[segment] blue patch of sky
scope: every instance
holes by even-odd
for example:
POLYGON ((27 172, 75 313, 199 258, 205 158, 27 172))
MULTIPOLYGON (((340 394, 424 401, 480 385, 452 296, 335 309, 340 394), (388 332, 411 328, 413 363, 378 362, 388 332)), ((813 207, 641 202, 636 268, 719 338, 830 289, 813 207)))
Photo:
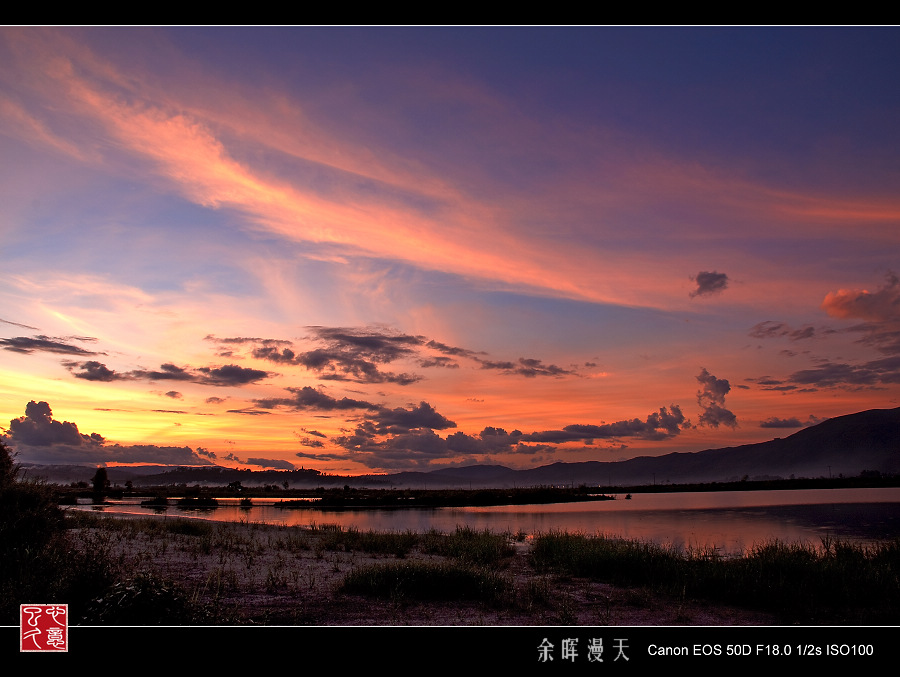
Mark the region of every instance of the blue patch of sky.
POLYGON ((427 215, 433 215, 441 209, 440 201, 416 191, 414 187, 409 189, 316 161, 288 154, 275 149, 255 147, 248 149, 232 145, 224 138, 229 155, 238 162, 247 162, 253 172, 258 167, 277 172, 278 176, 303 193, 310 192, 325 200, 330 200, 337 204, 346 203, 349 194, 351 200, 361 199, 364 204, 367 200, 389 205, 398 203, 427 215))
MULTIPOLYGON (((136 286, 148 292, 180 289, 186 281, 202 278, 212 287, 226 288, 232 293, 241 293, 241 286, 249 281, 243 270, 230 264, 226 248, 244 252, 254 243, 228 210, 211 210, 175 197, 163 198, 156 194, 148 194, 143 186, 113 179, 99 179, 90 195, 56 191, 51 202, 37 205, 27 222, 27 239, 12 238, 5 252, 9 260, 20 260, 23 267, 39 260, 42 269, 60 272, 71 271, 115 278, 115 282, 136 286)), ((242 293, 251 293, 255 288, 245 287, 242 293)))
MULTIPOLYGON (((900 132, 895 122, 900 102, 900 90, 890 84, 900 80, 900 41, 896 30, 863 29, 717 28, 603 28, 595 29, 522 29, 442 33, 449 56, 455 43, 468 41, 470 48, 450 58, 466 63, 496 89, 520 100, 521 93, 532 92, 534 110, 559 112, 588 124, 609 125, 652 140, 656 146, 694 154, 702 152, 725 158, 740 152, 746 162, 765 149, 782 156, 783 175, 789 178, 810 154, 818 155, 822 138, 847 138, 852 147, 877 151, 886 142, 893 148, 900 132)), ((754 171, 773 173, 768 161, 755 166, 754 171)))
MULTIPOLYGON (((562 353, 572 350, 587 351, 619 348, 624 344, 635 346, 655 344, 662 334, 676 340, 689 337, 693 330, 684 323, 685 314, 651 309, 641 309, 543 296, 514 291, 499 291, 479 282, 444 273, 416 270, 401 264, 391 264, 391 276, 403 283, 411 306, 426 306, 432 308, 436 317, 446 316, 472 343, 463 347, 474 350, 489 350, 494 357, 508 356, 509 351, 545 350, 549 344, 562 353)), ((513 356, 542 357, 522 354, 513 356)))
MULTIPOLYGON (((864 239, 855 235, 849 228, 846 235, 835 233, 827 237, 784 236, 780 237, 749 236, 728 239, 728 246, 747 260, 760 260, 772 265, 783 267, 787 274, 807 275, 818 273, 826 286, 829 279, 837 280, 840 276, 860 275, 859 284, 863 285, 868 280, 875 279, 880 271, 896 268, 900 271, 900 258, 894 248, 875 238, 864 239)), ((823 288, 822 294, 834 290, 830 287, 823 288)))
MULTIPOLYGON (((267 79, 300 102, 306 113, 355 128, 350 134, 371 134, 411 153, 429 152, 461 160, 474 153, 489 163, 500 184, 505 162, 517 163, 513 149, 487 153, 482 136, 491 134, 479 115, 468 116, 466 100, 432 99, 415 74, 449 74, 493 92, 532 119, 548 124, 564 120, 626 132, 641 142, 668 152, 731 165, 737 162, 752 176, 802 186, 812 172, 821 176, 823 160, 849 165, 845 160, 864 154, 876 157, 852 164, 858 186, 887 166, 896 167, 896 156, 882 152, 900 141, 900 126, 896 126, 900 91, 891 84, 900 80, 900 45, 897 29, 857 28, 685 28, 349 27, 299 28, 167 28, 165 34, 185 52, 228 75, 256 83, 267 79), (362 104, 363 114, 354 106, 338 106, 336 102, 362 104)), ((549 171, 539 159, 534 170, 522 165, 513 172, 513 181, 549 171)))

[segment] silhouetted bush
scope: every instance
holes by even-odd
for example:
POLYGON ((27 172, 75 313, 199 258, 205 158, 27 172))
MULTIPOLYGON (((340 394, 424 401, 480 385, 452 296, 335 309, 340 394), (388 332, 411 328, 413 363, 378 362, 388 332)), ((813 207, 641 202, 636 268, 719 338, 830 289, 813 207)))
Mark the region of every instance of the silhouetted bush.
POLYGON ((89 600, 103 591, 113 580, 114 572, 106 543, 87 540, 76 546, 66 532, 63 513, 56 503, 52 488, 39 481, 19 479, 11 450, 0 440, 0 624, 18 624, 18 606, 23 603, 46 603, 69 604, 71 622, 76 622, 89 600))
POLYGON ((140 573, 133 577, 115 584, 104 595, 93 601, 85 615, 85 620, 90 623, 113 625, 183 625, 199 623, 205 619, 202 608, 191 601, 181 587, 172 582, 147 573, 140 573))

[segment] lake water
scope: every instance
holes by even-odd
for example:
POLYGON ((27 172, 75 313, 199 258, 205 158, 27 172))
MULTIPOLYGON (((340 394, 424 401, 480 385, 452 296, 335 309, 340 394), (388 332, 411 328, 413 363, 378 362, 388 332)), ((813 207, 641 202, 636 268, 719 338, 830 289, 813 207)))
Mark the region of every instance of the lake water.
POLYGON ((881 489, 850 489, 634 494, 630 501, 619 495, 615 501, 538 505, 386 510, 382 509, 356 510, 286 509, 277 507, 276 501, 254 498, 252 508, 240 507, 237 499, 220 499, 218 509, 202 511, 169 507, 163 512, 139 505, 139 500, 116 501, 101 508, 81 504, 78 508, 123 515, 162 515, 221 521, 239 521, 301 526, 333 524, 365 530, 422 532, 433 528, 447 533, 461 526, 504 532, 533 534, 558 530, 591 534, 601 533, 684 547, 715 547, 724 553, 739 553, 754 545, 775 539, 790 542, 807 542, 818 545, 825 536, 867 542, 900 538, 900 488, 881 489))

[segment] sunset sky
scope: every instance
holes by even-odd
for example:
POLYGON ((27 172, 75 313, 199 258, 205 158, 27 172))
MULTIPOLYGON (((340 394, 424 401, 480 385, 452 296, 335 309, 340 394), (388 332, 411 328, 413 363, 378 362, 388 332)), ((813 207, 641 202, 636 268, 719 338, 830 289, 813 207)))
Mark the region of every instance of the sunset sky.
POLYGON ((21 462, 209 464, 251 468, 308 468, 353 475, 493 462, 521 469, 561 461, 605 461, 769 440, 833 416, 900 405, 900 37, 899 29, 789 28, 1 28, 0 38, 0 421, 21 462))

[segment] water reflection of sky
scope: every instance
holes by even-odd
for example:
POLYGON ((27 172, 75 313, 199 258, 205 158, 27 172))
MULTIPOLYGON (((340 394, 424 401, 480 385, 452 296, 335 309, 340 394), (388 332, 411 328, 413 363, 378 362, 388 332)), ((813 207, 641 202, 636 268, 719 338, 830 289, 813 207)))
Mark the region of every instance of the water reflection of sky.
MULTIPOLYGON (((817 544, 827 536, 867 541, 900 538, 900 489, 840 489, 751 492, 724 492, 652 494, 634 494, 633 498, 589 503, 461 508, 370 510, 282 509, 270 501, 254 500, 253 508, 240 508, 235 501, 221 501, 221 507, 213 511, 182 510, 173 506, 159 514, 225 521, 248 521, 290 525, 333 524, 365 530, 426 531, 432 528, 450 532, 458 526, 533 534, 558 530, 591 534, 602 533, 686 547, 715 547, 726 553, 737 552, 772 539, 817 544)), ((154 510, 138 505, 136 501, 122 501, 103 508, 104 512, 154 515, 154 510)))

